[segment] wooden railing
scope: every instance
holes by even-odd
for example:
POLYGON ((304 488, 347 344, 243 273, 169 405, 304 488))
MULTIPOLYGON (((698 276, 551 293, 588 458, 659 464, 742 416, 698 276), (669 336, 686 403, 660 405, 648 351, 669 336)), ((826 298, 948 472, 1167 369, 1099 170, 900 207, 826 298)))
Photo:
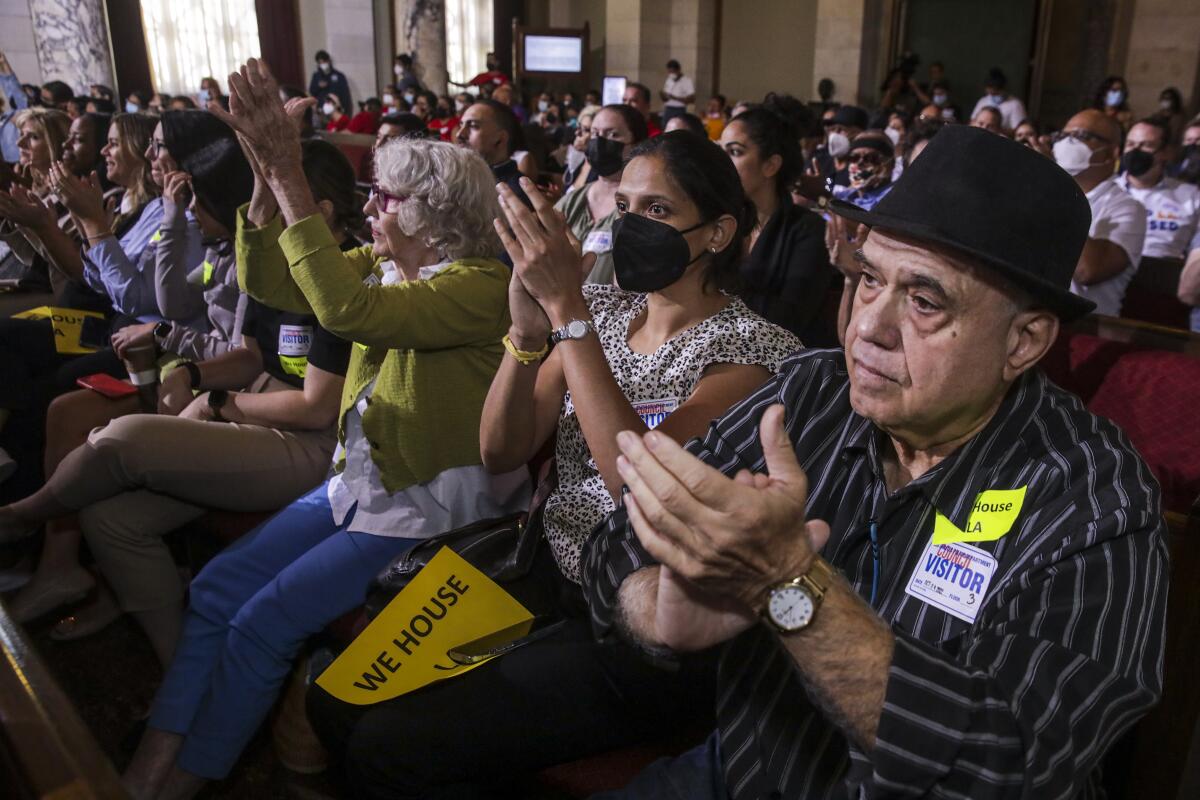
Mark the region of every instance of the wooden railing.
POLYGON ((44 798, 56 800, 104 800, 127 797, 112 765, 20 629, 0 601, 0 763, 0 796, 7 798, 44 798))

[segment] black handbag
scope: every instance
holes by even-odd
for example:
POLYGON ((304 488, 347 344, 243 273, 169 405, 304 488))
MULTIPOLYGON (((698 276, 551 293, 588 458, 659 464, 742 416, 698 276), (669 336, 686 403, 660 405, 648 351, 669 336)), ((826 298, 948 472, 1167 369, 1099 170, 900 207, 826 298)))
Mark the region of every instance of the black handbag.
POLYGON ((451 549, 490 578, 501 584, 516 584, 530 575, 542 538, 542 514, 545 502, 557 484, 557 473, 550 463, 547 475, 540 483, 532 499, 529 512, 480 521, 467 526, 442 533, 425 540, 394 559, 374 578, 368 590, 365 606, 368 619, 374 619, 383 609, 444 546, 451 549))

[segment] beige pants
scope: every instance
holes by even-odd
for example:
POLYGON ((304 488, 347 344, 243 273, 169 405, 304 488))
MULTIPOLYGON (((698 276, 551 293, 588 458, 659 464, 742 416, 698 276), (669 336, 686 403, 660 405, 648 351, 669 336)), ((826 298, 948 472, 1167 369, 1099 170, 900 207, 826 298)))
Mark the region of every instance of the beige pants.
POLYGON ((56 500, 79 510, 79 522, 97 562, 126 611, 143 611, 179 603, 184 589, 163 535, 203 515, 208 508, 245 512, 278 510, 317 485, 327 476, 337 431, 282 431, 258 426, 189 420, 147 413, 119 418, 92 433, 87 444, 69 454, 50 481, 56 500))

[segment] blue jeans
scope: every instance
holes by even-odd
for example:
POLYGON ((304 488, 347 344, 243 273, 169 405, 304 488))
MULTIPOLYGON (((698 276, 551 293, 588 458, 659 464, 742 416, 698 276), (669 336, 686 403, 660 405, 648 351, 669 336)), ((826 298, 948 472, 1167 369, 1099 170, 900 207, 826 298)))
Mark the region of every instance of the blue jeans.
POLYGON ((713 732, 705 743, 676 757, 659 759, 648 766, 623 789, 593 795, 589 800, 728 800, 729 794, 725 786, 719 732, 713 732))
POLYGON ((192 583, 182 637, 155 701, 149 727, 185 736, 176 765, 190 773, 216 781, 226 776, 274 703, 296 657, 307 638, 364 601, 369 581, 394 557, 412 547, 417 540, 348 532, 334 524, 325 484, 321 484, 210 561, 192 583))

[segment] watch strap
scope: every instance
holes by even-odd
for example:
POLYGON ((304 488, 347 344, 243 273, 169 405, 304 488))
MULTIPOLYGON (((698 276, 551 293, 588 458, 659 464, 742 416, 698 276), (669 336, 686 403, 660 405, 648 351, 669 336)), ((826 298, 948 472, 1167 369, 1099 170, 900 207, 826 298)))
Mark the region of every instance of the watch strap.
POLYGON ((201 374, 198 365, 190 361, 183 361, 179 366, 187 371, 189 375, 190 388, 194 390, 199 390, 201 383, 201 374))
POLYGON ((572 319, 568 323, 554 331, 551 335, 550 340, 551 344, 557 344, 562 341, 569 340, 581 339, 589 333, 595 331, 595 327, 593 321, 589 319, 572 319), (570 334, 570 328, 578 324, 582 324, 583 328, 583 332, 578 336, 570 334))

